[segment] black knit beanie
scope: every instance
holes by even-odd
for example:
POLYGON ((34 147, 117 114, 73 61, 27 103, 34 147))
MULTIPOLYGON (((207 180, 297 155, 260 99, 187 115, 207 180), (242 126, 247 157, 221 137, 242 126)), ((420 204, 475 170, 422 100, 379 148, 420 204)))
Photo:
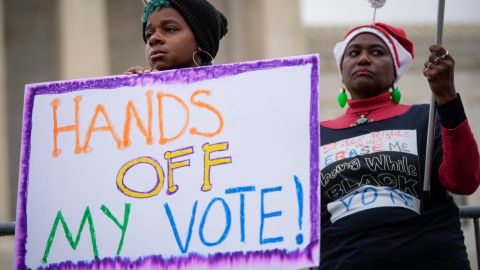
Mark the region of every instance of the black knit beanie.
MULTIPOLYGON (((142 33, 144 41, 146 44, 145 29, 148 17, 154 9, 159 9, 163 6, 155 3, 156 2, 167 2, 169 6, 176 9, 182 16, 188 24, 192 31, 195 37, 197 42, 202 49, 215 57, 219 48, 219 42, 223 36, 227 33, 228 22, 225 16, 206 0, 169 0, 165 1, 151 0, 145 9, 144 15, 142 18, 142 33)), ((210 63, 211 61, 210 57, 205 54, 200 54, 204 63, 210 63)))

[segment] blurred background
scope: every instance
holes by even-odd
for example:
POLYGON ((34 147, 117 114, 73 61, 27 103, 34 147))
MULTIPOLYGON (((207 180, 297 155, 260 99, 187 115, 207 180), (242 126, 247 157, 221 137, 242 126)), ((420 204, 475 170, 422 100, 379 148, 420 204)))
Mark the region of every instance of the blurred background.
MULTIPOLYGON (((23 106, 24 84, 121 74, 133 65, 147 66, 144 54, 144 45, 141 35, 140 18, 144 9, 141 0, 0 0, 0 222, 15 221, 18 170, 23 106)), ((210 0, 229 20, 229 32, 222 42, 215 64, 245 61, 314 53, 319 53, 321 58, 320 93, 320 118, 324 120, 340 115, 342 111, 336 102, 340 82, 332 52, 335 43, 341 39, 348 29, 356 25, 371 23, 374 11, 366 0, 210 0)), ((477 143, 480 138, 480 37, 480 0, 447 0, 443 44, 456 59, 455 83, 457 91, 461 94, 477 143)), ((377 10, 377 20, 404 27, 415 46, 415 64, 399 82, 403 103, 430 103, 430 94, 427 83, 422 74, 422 68, 428 54, 428 48, 434 41, 437 7, 437 0, 389 0, 383 8, 377 10)), ((11 269, 14 244, 14 236, 0 238, 0 269, 11 269)), ((473 226, 470 222, 464 222, 463 226, 472 267, 476 269, 473 226)), ((456 197, 459 204, 480 204, 480 190, 468 197, 456 197)))

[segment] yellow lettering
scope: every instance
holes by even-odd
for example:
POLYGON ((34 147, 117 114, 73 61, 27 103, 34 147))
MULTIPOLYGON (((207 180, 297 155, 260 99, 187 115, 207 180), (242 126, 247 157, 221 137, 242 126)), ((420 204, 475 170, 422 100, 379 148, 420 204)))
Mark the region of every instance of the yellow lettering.
POLYGON ((164 156, 167 161, 168 165, 168 194, 172 194, 176 192, 178 190, 178 186, 174 185, 173 176, 173 170, 179 168, 183 167, 190 166, 190 161, 189 159, 177 162, 172 162, 172 159, 183 156, 188 155, 193 153, 193 147, 189 147, 182 149, 173 151, 169 151, 165 152, 164 156))
POLYGON ((225 157, 214 159, 210 159, 210 154, 214 152, 221 151, 228 149, 228 142, 222 142, 224 143, 211 144, 205 143, 202 148, 204 151, 204 170, 203 185, 201 189, 203 191, 209 191, 212 187, 210 179, 210 168, 213 166, 231 163, 232 161, 231 157, 225 157))
POLYGON ((158 194, 161 190, 163 186, 164 179, 164 175, 163 170, 161 166, 157 161, 150 157, 141 157, 128 162, 124 165, 120 170, 117 176, 117 186, 121 192, 128 196, 136 198, 149 198, 154 196, 158 194), (147 192, 136 191, 125 186, 124 181, 123 182, 127 170, 140 163, 144 163, 149 164, 155 168, 156 173, 157 177, 157 181, 154 188, 147 192))

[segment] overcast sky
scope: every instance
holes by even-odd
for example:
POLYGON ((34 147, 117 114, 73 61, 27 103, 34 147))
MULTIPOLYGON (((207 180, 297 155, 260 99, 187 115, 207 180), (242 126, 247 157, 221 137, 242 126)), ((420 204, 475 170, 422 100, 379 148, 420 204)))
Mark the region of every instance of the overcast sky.
MULTIPOLYGON (((304 24, 309 25, 355 24, 360 23, 371 23, 373 16, 373 9, 367 0, 300 0, 301 4, 302 20, 304 24)), ((438 0, 387 0, 385 5, 380 9, 377 10, 376 21, 380 21, 390 23, 400 22, 401 23, 436 23, 438 0)), ((446 0, 445 9, 445 23, 463 23, 470 22, 480 23, 480 0, 446 0)))

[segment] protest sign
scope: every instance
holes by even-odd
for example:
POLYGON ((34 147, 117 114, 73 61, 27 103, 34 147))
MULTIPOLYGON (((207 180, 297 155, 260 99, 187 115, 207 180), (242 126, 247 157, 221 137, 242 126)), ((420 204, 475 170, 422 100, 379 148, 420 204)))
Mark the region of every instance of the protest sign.
POLYGON ((47 269, 188 269, 244 269, 253 267, 283 269, 299 268, 319 264, 319 184, 318 57, 314 55, 176 70, 137 75, 108 77, 26 85, 16 233, 16 268, 47 269))

